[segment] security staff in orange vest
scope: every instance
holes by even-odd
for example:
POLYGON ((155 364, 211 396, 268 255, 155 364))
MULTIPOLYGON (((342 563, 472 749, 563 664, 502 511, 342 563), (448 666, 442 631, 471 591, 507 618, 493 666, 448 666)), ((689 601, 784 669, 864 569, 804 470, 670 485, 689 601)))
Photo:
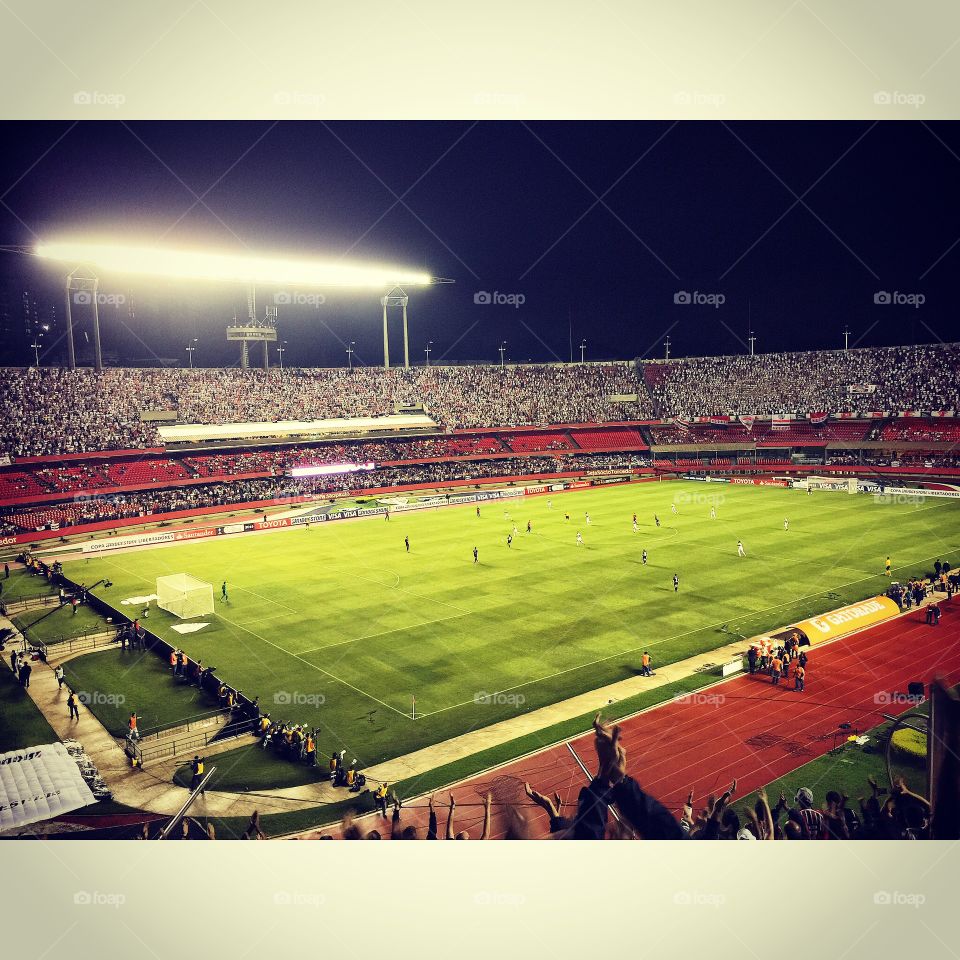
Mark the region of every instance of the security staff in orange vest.
POLYGON ((771 683, 778 686, 781 675, 782 662, 779 656, 774 655, 771 661, 771 683))
POLYGON ((647 677, 652 676, 651 667, 651 657, 649 653, 645 651, 642 656, 642 663, 640 675, 647 677))

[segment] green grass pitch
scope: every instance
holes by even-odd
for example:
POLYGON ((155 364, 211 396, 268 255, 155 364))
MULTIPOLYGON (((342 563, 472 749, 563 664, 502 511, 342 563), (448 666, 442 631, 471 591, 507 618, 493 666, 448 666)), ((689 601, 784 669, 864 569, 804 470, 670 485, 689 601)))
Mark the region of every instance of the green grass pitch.
MULTIPOLYGON (((95 592, 122 611, 121 599, 153 592, 157 575, 185 572, 215 584, 228 583, 229 603, 219 603, 203 631, 182 637, 169 629, 177 620, 153 607, 148 625, 253 697, 275 718, 321 726, 320 750, 345 749, 367 766, 635 674, 644 648, 662 665, 881 591, 888 581, 881 573, 888 553, 898 578, 931 570, 936 557, 960 563, 960 507, 953 502, 879 503, 869 496, 690 482, 663 482, 584 490, 546 496, 482 504, 479 519, 473 504, 352 521, 90 558, 66 564, 67 575, 90 584, 107 576, 114 586, 95 592), (505 540, 515 524, 519 531, 509 549, 505 540), (737 539, 745 544, 746 558, 737 558, 737 539), (673 573, 680 575, 680 592, 673 592, 673 573)), ((144 688, 133 669, 112 669, 110 681, 139 714, 163 716, 166 685, 144 688)), ((87 675, 120 654, 114 651, 76 660, 87 675)))

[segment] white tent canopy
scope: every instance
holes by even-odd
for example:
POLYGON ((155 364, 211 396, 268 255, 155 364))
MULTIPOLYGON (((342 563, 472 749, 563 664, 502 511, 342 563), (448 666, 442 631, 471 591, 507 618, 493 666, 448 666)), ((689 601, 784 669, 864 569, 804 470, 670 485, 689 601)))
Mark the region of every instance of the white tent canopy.
POLYGON ((95 802, 95 798, 83 778, 76 762, 62 743, 53 743, 7 752, 0 755, 0 831, 49 819, 95 802))

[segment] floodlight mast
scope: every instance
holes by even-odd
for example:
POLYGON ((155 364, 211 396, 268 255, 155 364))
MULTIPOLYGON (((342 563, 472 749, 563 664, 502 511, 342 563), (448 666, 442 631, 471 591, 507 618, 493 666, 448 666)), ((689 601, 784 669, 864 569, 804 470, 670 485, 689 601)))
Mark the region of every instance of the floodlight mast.
MULTIPOLYGON (((268 307, 263 322, 256 318, 255 287, 256 281, 312 288, 347 286, 374 287, 391 275, 407 285, 421 286, 454 283, 453 279, 387 268, 349 268, 339 273, 330 271, 329 266, 247 258, 231 258, 214 254, 77 243, 59 243, 9 249, 45 258, 78 264, 95 263, 103 270, 229 283, 246 282, 248 293, 248 322, 242 325, 236 322, 227 329, 227 340, 241 340, 241 367, 249 367, 249 341, 258 341, 264 344, 264 370, 269 368, 269 342, 276 342, 276 307, 268 307)), ((90 292, 93 309, 95 364, 97 371, 103 370, 96 292, 99 280, 90 267, 77 266, 67 278, 67 337, 70 368, 76 367, 70 298, 73 290, 90 292)), ((408 296, 399 283, 395 283, 382 299, 384 331, 384 368, 389 370, 388 306, 401 306, 404 340, 404 367, 409 369, 408 296)))
POLYGON ((78 267, 69 274, 66 280, 66 323, 69 369, 76 369, 76 355, 73 329, 72 302, 90 305, 92 309, 94 342, 94 368, 97 373, 102 372, 103 366, 98 312, 99 286, 99 279, 92 270, 78 267))
POLYGON ((392 288, 381 300, 383 312, 384 370, 390 370, 388 326, 388 306, 400 306, 402 310, 403 336, 404 346, 404 368, 408 370, 410 366, 409 357, 409 346, 407 308, 409 299, 403 288, 398 285, 392 288))

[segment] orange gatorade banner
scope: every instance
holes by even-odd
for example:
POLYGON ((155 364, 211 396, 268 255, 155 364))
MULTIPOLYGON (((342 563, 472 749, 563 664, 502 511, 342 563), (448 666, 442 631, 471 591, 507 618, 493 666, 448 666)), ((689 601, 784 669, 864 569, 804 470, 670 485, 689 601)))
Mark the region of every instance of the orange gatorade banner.
POLYGON ((898 604, 886 596, 879 596, 844 607, 799 623, 793 628, 806 635, 811 645, 825 640, 837 638, 867 626, 876 624, 897 615, 901 612, 898 604))

